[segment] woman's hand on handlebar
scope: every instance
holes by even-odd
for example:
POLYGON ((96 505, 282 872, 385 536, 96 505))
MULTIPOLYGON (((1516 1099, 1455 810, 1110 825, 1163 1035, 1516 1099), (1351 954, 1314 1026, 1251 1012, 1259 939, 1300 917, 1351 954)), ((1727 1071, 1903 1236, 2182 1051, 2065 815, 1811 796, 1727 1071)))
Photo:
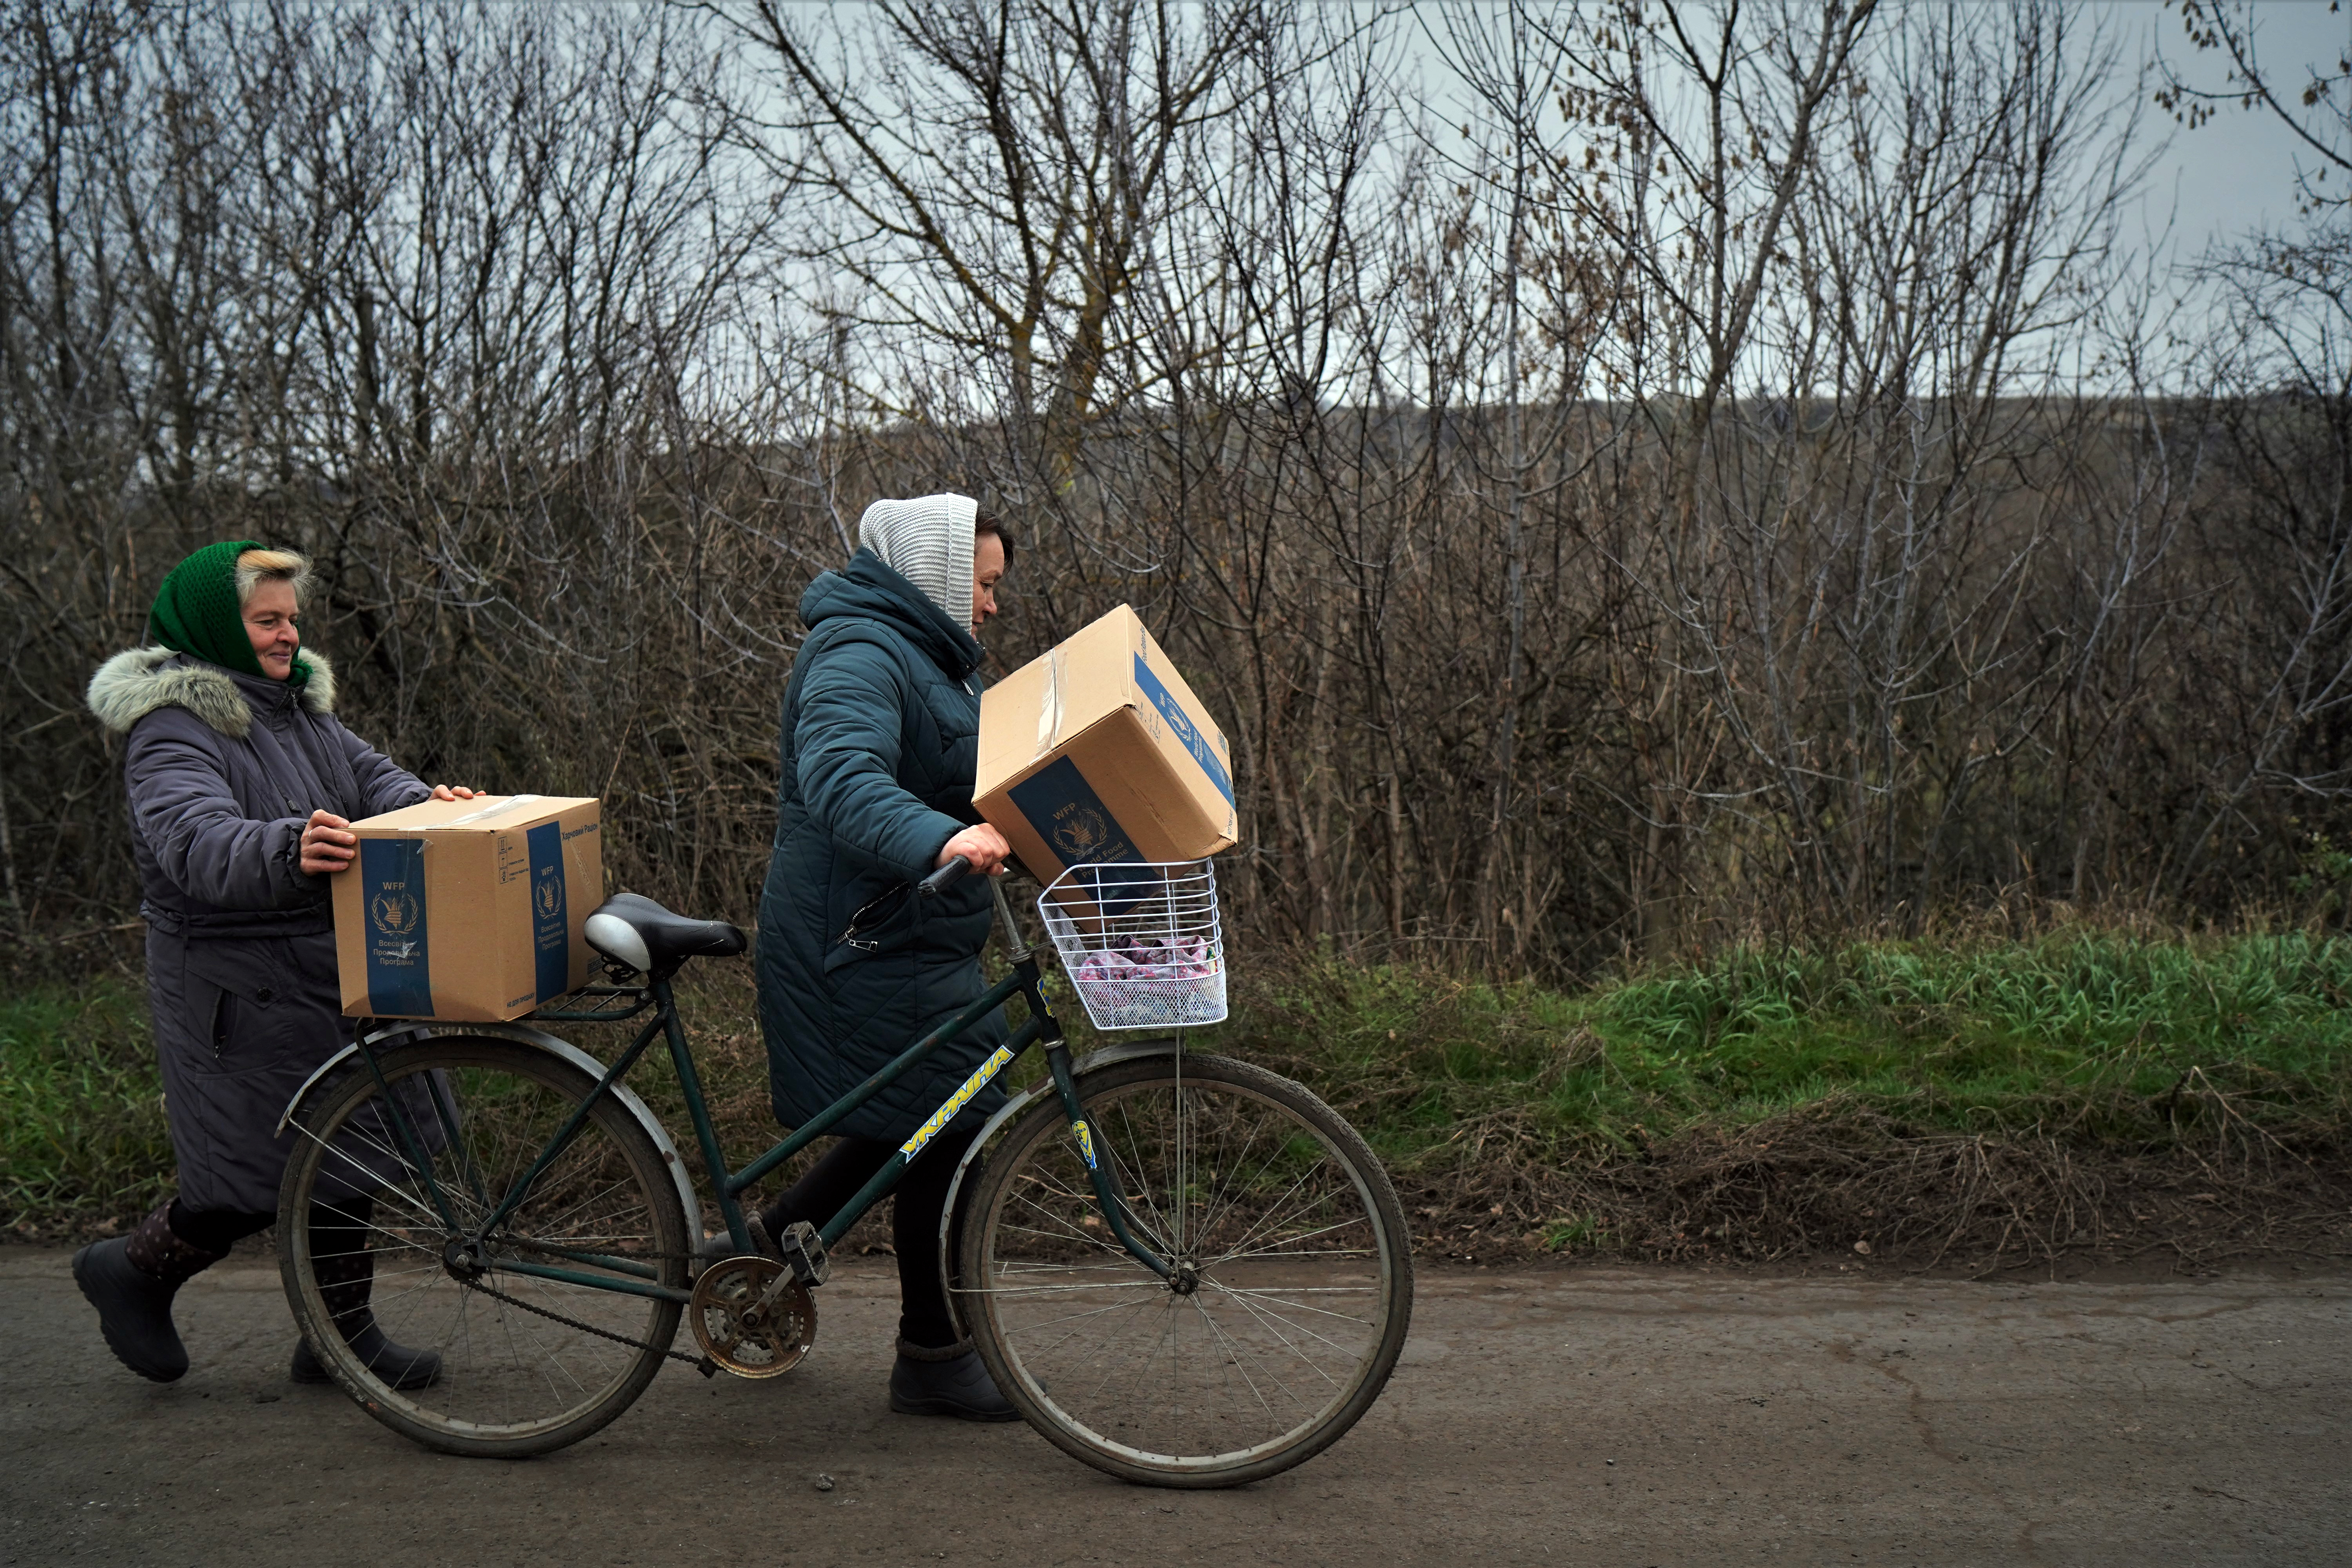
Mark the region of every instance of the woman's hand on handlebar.
POLYGON ((973 871, 995 875, 1004 875, 1006 860, 1012 856, 1011 847, 1001 832, 986 822, 964 828, 948 840, 935 858, 935 866, 943 867, 953 858, 963 857, 973 871))

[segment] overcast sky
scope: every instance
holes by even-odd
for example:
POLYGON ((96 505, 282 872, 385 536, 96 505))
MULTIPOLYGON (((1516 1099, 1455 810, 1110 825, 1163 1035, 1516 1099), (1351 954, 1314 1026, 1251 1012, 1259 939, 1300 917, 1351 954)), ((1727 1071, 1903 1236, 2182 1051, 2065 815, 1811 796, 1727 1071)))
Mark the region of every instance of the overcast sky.
MULTIPOLYGON (((2265 225, 2293 224, 2298 153, 2306 168, 2316 164, 2309 150, 2267 109, 2221 105, 2212 118, 2192 132, 2151 101, 2162 79, 2158 61, 2168 61, 2193 85, 2217 91, 2228 86, 2226 57, 2217 50, 2198 52, 2185 36, 2179 5, 2153 0, 2075 0, 2077 11, 2095 16, 2117 37, 2119 59, 2112 86, 2117 110, 2139 106, 2142 146, 2163 145, 2147 174, 2143 201, 2151 238, 2168 223, 2176 253, 2193 258, 2211 241, 2234 239, 2265 225)), ((2258 58, 2282 98, 2294 104, 2315 69, 2332 76, 2352 50, 2352 0, 2256 0, 2252 8, 2258 58)), ((1444 105, 1460 86, 1446 60, 1441 9, 1434 3, 1417 16, 1425 30, 1407 47, 1408 70, 1420 78, 1424 100, 1444 105)), ((1459 110, 1448 108, 1434 129, 1442 139, 1459 110)), ((2087 46, 2086 28, 2074 34, 2074 47, 2087 46)))
MULTIPOLYGON (((2177 213, 2176 240, 2186 254, 2198 254, 2208 239, 2227 240, 2265 225, 2284 226, 2294 220, 2294 177, 2299 148, 2307 167, 2315 161, 2293 134, 2266 110, 2245 110, 2231 104, 2195 132, 2172 126, 2160 111, 2152 110, 2147 126, 2155 135, 2171 130, 2171 144, 2151 174, 2148 204, 2153 224, 2177 213)), ((2289 100, 2299 94, 2313 67, 2333 74, 2338 59, 2352 50, 2352 10, 2338 10, 2326 0, 2269 0, 2253 7, 2260 58, 2289 100)), ((2157 48, 2194 83, 2217 88, 2225 82, 2218 53, 2197 54, 2187 43, 2178 8, 2137 1, 2102 7, 2139 32, 2143 58, 2157 48)))

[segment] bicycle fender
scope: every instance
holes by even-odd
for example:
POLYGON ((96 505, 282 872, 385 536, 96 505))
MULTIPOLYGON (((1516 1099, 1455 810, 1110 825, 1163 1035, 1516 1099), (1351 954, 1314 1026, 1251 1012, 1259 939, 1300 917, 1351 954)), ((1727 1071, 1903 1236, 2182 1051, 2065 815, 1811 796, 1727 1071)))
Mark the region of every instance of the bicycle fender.
MULTIPOLYGON (((953 1260, 949 1256, 950 1233, 961 1190, 970 1169, 994 1134, 1039 1096, 1055 1092, 1051 1079, 1011 1097, 990 1117, 965 1150, 949 1186, 937 1242, 940 1280, 953 1279, 953 1260)), ((1097 1068, 1118 1065, 1131 1060, 1175 1055, 1180 1042, 1174 1037, 1127 1041, 1097 1050, 1073 1063, 1073 1079, 1097 1068)), ((961 1341, 970 1338, 954 1289, 946 1291, 950 1319, 961 1341)))
MULTIPOLYGON (((535 1047, 600 1079, 606 1068, 579 1047, 541 1030, 517 1024, 491 1022, 437 1026, 423 1023, 404 1024, 380 1030, 366 1037, 370 1046, 392 1046, 436 1036, 488 1036, 535 1047)), ((607 1091, 632 1115, 655 1145, 674 1182, 686 1220, 698 1240, 702 1217, 700 1204, 686 1167, 667 1131, 639 1097, 625 1084, 615 1083, 607 1091)), ((296 1090, 277 1125, 276 1135, 282 1135, 315 1087, 360 1051, 358 1043, 347 1046, 318 1068, 296 1090)))
MULTIPOLYGON (((357 1043, 346 1046, 321 1063, 295 1090, 273 1131, 273 1137, 282 1136, 312 1089, 345 1062, 357 1054, 357 1043)), ((433 1033, 429 1026, 419 1024, 399 1026, 379 1030, 365 1037, 370 1045, 388 1045, 405 1042, 407 1037, 424 1037, 433 1033)))

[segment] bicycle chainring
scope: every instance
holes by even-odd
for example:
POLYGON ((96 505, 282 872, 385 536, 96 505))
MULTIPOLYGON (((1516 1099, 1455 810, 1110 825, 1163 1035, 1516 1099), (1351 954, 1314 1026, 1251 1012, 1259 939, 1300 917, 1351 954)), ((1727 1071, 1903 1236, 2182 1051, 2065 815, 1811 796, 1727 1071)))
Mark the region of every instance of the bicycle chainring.
POLYGON ((796 1366, 814 1345, 816 1324, 815 1304, 809 1289, 792 1279, 785 1264, 760 1256, 736 1256, 711 1262, 697 1278, 688 1315, 696 1339, 709 1360, 736 1375, 754 1379, 779 1376, 796 1366), (763 1312, 758 1304, 780 1277, 784 1283, 763 1312))

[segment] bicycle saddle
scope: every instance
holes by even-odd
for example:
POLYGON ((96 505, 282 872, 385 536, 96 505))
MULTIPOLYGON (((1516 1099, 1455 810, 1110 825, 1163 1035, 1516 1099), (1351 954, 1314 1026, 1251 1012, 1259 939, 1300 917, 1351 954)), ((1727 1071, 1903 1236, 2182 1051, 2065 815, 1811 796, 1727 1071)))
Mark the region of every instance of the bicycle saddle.
POLYGON ((744 952, 748 942, 742 931, 727 921, 693 920, 677 915, 648 898, 623 892, 611 898, 588 917, 583 933, 588 943, 600 953, 643 972, 666 971, 690 956, 732 957, 744 952))

